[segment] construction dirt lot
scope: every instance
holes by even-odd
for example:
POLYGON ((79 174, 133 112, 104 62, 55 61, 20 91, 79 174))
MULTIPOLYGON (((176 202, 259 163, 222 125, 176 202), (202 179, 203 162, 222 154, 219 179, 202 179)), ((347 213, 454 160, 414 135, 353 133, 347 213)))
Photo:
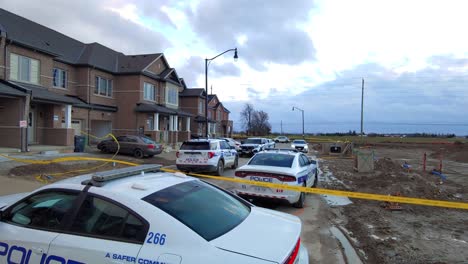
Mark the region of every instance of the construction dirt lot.
MULTIPOLYGON (((468 263, 468 210, 400 204, 401 210, 386 210, 382 202, 352 199, 352 205, 330 207, 329 218, 346 234, 364 263, 468 263)), ((375 154, 375 171, 367 173, 359 173, 354 170, 354 161, 350 159, 324 159, 321 163, 323 188, 391 195, 399 193, 403 196, 430 199, 463 202, 468 202, 468 146, 460 144, 456 145, 406 145, 390 144, 371 147, 375 154), (422 162, 424 153, 427 153, 427 172, 439 166, 439 160, 442 154, 442 173, 448 177, 444 182, 439 177, 423 171, 422 162), (411 171, 401 167, 405 162, 411 166, 411 171)))
MULTIPOLYGON (((402 210, 391 210, 384 208, 384 203, 376 201, 330 197, 315 195, 308 195, 305 209, 297 209, 287 205, 264 205, 270 208, 299 216, 303 222, 302 240, 308 248, 311 263, 360 263, 350 258, 349 249, 364 263, 468 263, 468 210, 400 204, 402 210), (338 238, 336 232, 344 235, 346 242, 338 238)), ((319 156, 316 151, 308 154, 318 156, 320 167, 319 188, 353 191, 389 195, 394 195, 398 193, 402 196, 460 202, 468 202, 468 144, 442 144, 438 145, 404 144, 377 144, 368 148, 375 152, 374 171, 366 173, 356 173, 354 160, 350 158, 319 156), (447 177, 444 181, 439 177, 422 170, 423 153, 427 154, 427 172, 439 166, 439 160, 442 156, 442 172, 447 177), (401 167, 405 162, 411 166, 410 170, 401 167)), ((38 164, 26 164, 10 161, 2 161, 0 165, 0 196, 12 193, 32 190, 44 184, 75 175, 84 174, 82 170, 92 168, 102 164, 94 162, 69 162, 61 164, 42 165, 38 164)), ((138 160, 127 156, 117 156, 117 159, 139 163, 154 163, 170 166, 175 164, 175 153, 171 152, 149 159, 138 160)), ((94 171, 116 168, 126 165, 108 163, 95 169, 94 171)), ((111 159, 111 155, 93 153, 84 155, 111 159)), ((228 182, 212 181, 227 189, 234 188, 228 182)), ((231 170, 226 170, 224 176, 231 177, 235 173, 231 170)), ((240 165, 245 164, 248 159, 241 159, 240 165)))

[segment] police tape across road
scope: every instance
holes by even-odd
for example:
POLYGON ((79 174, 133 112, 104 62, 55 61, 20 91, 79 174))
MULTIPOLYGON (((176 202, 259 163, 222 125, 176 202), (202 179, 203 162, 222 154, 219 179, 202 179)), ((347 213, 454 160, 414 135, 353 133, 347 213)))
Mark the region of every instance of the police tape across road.
MULTIPOLYGON (((198 177, 224 181, 254 185, 263 187, 272 188, 317 194, 326 195, 342 196, 351 198, 391 202, 429 206, 449 208, 462 209, 468 210, 468 203, 462 202, 456 202, 437 200, 425 199, 406 197, 365 193, 346 191, 317 188, 310 188, 304 187, 262 182, 227 177, 190 173, 187 175, 198 177)), ((131 166, 138 166, 140 164, 113 159, 109 159, 88 157, 65 157, 48 160, 32 160, 15 158, 0 154, 0 156, 19 162, 37 164, 47 164, 70 161, 103 161, 107 163, 112 162, 118 163, 131 166)), ((162 168, 163 171, 170 172, 178 172, 177 170, 162 168)))
MULTIPOLYGON (((247 184, 254 185, 263 187, 287 190, 309 193, 326 195, 343 196, 351 198, 364 199, 369 200, 402 203, 420 205, 462 209, 468 210, 468 203, 460 202, 454 202, 438 200, 434 200, 415 198, 406 197, 375 194, 345 191, 316 188, 311 188, 263 182, 255 181, 233 178, 200 174, 193 174, 191 173, 187 175, 212 179, 247 184)), ((168 172, 179 172, 176 170, 164 168, 161 170, 168 172)))

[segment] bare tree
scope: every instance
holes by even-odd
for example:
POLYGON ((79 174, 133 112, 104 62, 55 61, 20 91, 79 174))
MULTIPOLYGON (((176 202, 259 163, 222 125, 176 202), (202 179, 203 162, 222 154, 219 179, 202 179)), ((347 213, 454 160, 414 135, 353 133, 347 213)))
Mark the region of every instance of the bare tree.
POLYGON ((250 103, 246 103, 243 110, 241 112, 241 122, 246 131, 246 133, 248 136, 252 128, 252 117, 255 112, 253 105, 250 103))
POLYGON ((271 130, 271 125, 269 122, 269 114, 263 111, 254 111, 252 118, 251 127, 252 131, 254 135, 266 135, 270 134, 271 130))

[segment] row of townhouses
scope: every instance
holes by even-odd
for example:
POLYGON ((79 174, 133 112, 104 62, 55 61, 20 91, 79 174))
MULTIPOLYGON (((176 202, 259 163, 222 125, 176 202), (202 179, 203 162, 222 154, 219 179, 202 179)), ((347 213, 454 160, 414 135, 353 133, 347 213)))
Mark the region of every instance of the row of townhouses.
POLYGON ((229 112, 215 95, 208 95, 201 88, 188 88, 183 79, 178 76, 176 69, 171 68, 163 53, 132 55, 126 55, 97 43, 86 44, 46 27, 0 8, 0 147, 20 148, 30 144, 72 146, 75 134, 87 136, 91 145, 110 132, 115 135, 134 134, 142 134, 164 144, 175 144, 191 138, 205 134, 205 101, 208 96, 208 112, 209 134, 213 136, 231 136, 233 123, 229 119, 229 112))

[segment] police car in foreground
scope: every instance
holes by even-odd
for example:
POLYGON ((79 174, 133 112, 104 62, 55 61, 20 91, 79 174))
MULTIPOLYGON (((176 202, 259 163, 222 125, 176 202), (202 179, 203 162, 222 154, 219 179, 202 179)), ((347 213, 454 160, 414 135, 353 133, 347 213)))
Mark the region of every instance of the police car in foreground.
MULTIPOLYGON (((270 183, 282 184, 295 186, 312 187, 316 187, 318 180, 318 166, 317 161, 309 158, 306 155, 295 150, 287 149, 271 149, 258 153, 252 157, 247 164, 236 170, 235 177, 238 178, 270 183)), ((237 184, 235 191, 239 196, 249 199, 266 199, 283 200, 289 202, 295 207, 303 208, 305 199, 305 193, 273 188, 269 188, 243 184, 237 184)))
POLYGON ((0 263, 43 264, 62 263, 73 264, 88 263, 92 264, 101 263, 174 264, 185 263, 260 263, 288 263, 308 263, 308 255, 300 240, 301 221, 294 216, 258 207, 222 189, 181 173, 168 173, 159 171, 159 165, 144 165, 66 179, 43 187, 31 193, 0 197, 0 263))
POLYGON ((238 165, 238 156, 237 151, 224 140, 220 139, 197 139, 183 142, 179 150, 176 154, 177 158, 176 161, 176 165, 179 170, 187 172, 214 172, 218 175, 222 175, 224 171, 224 168, 229 167, 233 169, 236 169, 238 165))

